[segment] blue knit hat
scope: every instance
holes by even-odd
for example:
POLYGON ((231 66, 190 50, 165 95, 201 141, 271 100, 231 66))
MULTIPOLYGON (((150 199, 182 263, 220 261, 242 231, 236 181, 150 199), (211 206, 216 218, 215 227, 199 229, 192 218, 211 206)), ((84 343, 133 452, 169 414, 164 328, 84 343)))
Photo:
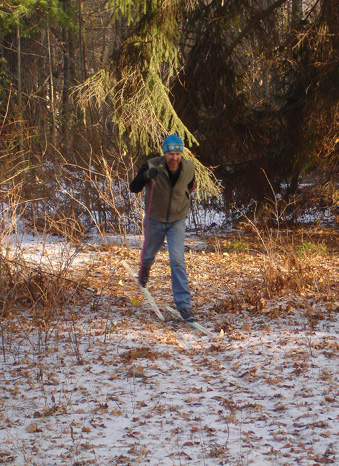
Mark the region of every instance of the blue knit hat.
POLYGON ((180 137, 174 134, 170 135, 171 136, 166 137, 163 143, 163 153, 170 152, 183 152, 183 142, 180 137))

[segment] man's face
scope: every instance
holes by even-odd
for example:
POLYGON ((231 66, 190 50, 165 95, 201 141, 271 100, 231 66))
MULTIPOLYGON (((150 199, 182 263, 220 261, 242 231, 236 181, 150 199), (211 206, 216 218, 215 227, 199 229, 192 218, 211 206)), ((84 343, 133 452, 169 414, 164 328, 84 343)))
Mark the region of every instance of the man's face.
POLYGON ((182 153, 180 152, 166 152, 164 155, 168 168, 172 171, 176 171, 178 168, 181 161, 182 155, 182 153))

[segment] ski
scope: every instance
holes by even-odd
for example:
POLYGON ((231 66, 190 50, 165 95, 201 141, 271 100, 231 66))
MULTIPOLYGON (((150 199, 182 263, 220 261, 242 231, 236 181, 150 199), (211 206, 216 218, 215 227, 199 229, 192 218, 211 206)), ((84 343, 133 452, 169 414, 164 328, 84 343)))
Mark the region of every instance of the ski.
MULTIPOLYGON (((148 289, 141 286, 138 280, 138 277, 134 270, 131 268, 127 262, 123 260, 121 263, 130 276, 138 286, 143 293, 153 310, 159 318, 160 320, 165 321, 165 318, 159 309, 154 299, 148 290, 148 289)), ((175 317, 199 331, 215 339, 217 339, 223 336, 223 331, 220 332, 220 335, 212 332, 208 329, 196 321, 192 322, 185 321, 181 316, 179 312, 169 306, 166 306, 166 309, 175 317)))
POLYGON ((216 339, 221 337, 223 336, 223 332, 221 331, 219 335, 210 331, 210 330, 205 327, 196 321, 192 322, 185 321, 181 316, 179 312, 169 306, 166 306, 166 309, 175 317, 199 331, 200 331, 211 337, 216 339))
POLYGON ((138 278, 136 274, 126 261, 122 260, 121 263, 130 276, 138 286, 139 288, 143 293, 149 304, 160 320, 165 321, 165 318, 159 309, 156 303, 148 290, 140 285, 138 278))

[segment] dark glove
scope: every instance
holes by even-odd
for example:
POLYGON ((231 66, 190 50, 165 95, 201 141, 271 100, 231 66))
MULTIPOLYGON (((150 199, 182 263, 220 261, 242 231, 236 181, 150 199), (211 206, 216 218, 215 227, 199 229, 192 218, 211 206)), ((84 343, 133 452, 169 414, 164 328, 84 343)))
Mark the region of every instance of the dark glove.
POLYGON ((146 171, 143 176, 144 176, 145 181, 156 180, 157 177, 159 173, 160 172, 158 168, 154 167, 152 167, 146 171))

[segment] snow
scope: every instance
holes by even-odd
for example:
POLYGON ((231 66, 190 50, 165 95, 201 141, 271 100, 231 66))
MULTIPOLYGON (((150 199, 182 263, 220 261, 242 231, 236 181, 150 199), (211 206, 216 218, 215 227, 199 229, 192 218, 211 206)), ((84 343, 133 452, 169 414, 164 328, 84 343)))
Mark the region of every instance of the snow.
MULTIPOLYGON (((154 466, 209 465, 273 466, 339 464, 339 389, 338 356, 339 342, 338 301, 317 300, 317 293, 308 298, 307 294, 282 295, 267 301, 260 312, 254 312, 251 305, 235 307, 250 285, 245 273, 258 276, 261 265, 254 262, 243 263, 245 255, 236 262, 226 253, 210 253, 205 240, 189 235, 187 261, 197 319, 213 331, 224 329, 225 337, 214 340, 178 322, 159 322, 119 263, 124 258, 137 268, 141 237, 106 238, 107 249, 96 240, 77 250, 59 240, 24 236, 20 244, 21 252, 29 261, 57 268, 71 257, 71 266, 85 288, 55 310, 55 316, 39 329, 32 324, 32 316, 17 315, 1 321, 0 452, 0 463, 16 466, 37 465, 150 465, 154 466), (225 302, 221 309, 215 305, 225 302)), ((172 304, 167 255, 165 249, 160 254, 149 289, 160 305, 172 304)))

